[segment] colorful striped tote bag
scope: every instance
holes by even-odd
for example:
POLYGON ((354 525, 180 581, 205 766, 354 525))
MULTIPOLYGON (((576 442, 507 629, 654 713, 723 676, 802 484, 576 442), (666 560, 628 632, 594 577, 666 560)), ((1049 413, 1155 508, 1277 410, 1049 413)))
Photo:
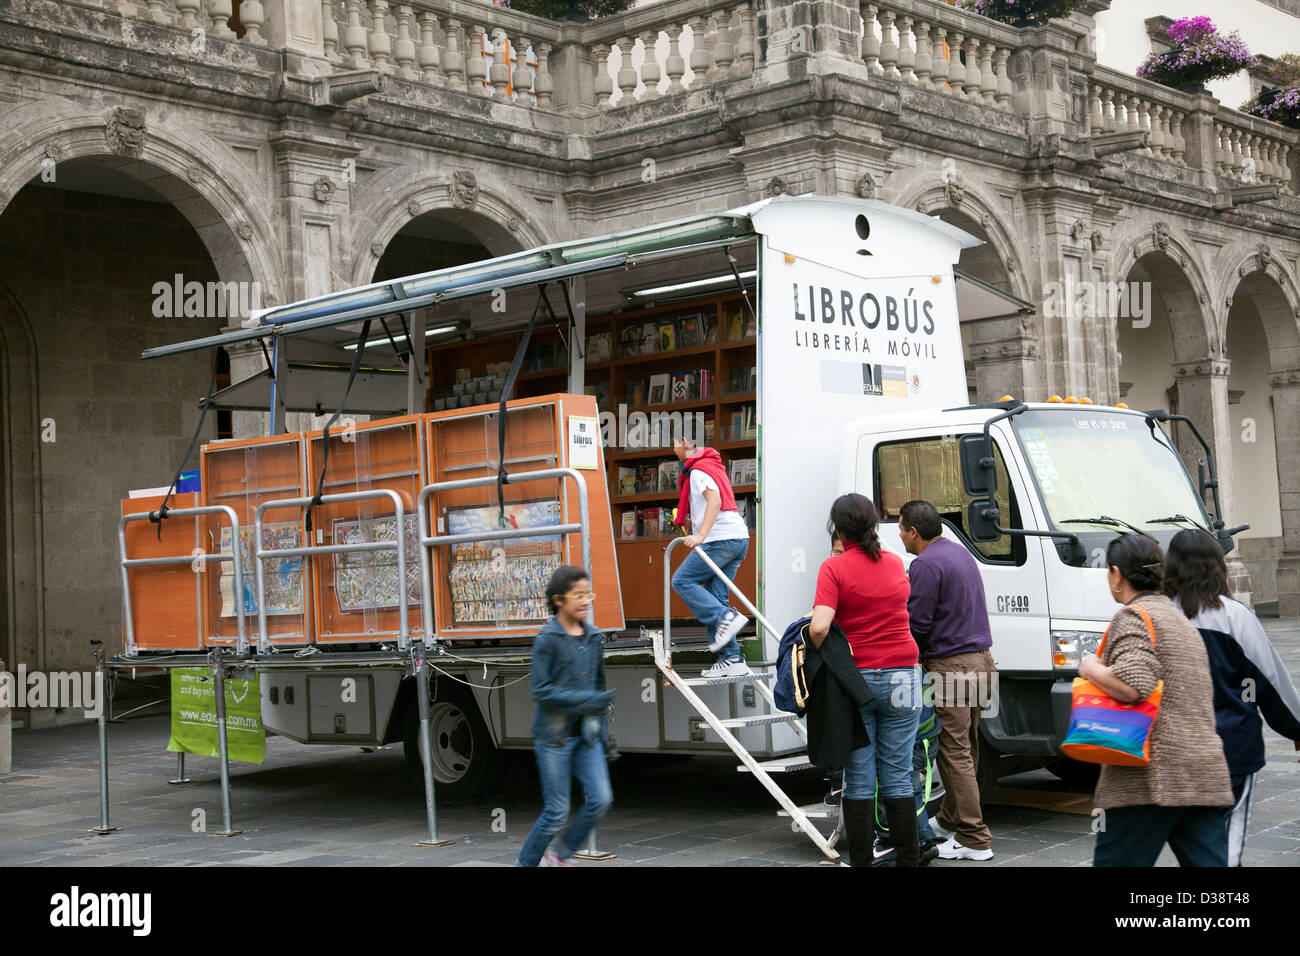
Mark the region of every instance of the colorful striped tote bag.
MULTIPOLYGON (((1118 701, 1086 679, 1075 677, 1072 687, 1072 705, 1069 728, 1061 749, 1066 756, 1082 762, 1121 766, 1140 767, 1150 765, 1149 740, 1152 727, 1157 716, 1163 691, 1163 681, 1158 682, 1153 692, 1144 700, 1129 704, 1118 701)), ((1154 649, 1156 640, 1153 622, 1144 608, 1134 606, 1144 620, 1154 649)), ((1109 634, 1109 627, 1096 653, 1100 660, 1109 634)))

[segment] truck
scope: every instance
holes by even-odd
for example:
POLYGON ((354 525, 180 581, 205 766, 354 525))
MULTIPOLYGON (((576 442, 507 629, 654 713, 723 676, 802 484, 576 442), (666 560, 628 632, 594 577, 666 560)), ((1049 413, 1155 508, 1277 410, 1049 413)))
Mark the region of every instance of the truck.
MULTIPOLYGON (((178 557, 138 556, 129 534, 121 534, 127 646, 108 666, 207 662, 259 677, 265 729, 308 744, 367 746, 403 742, 413 777, 424 780, 433 842, 435 800, 471 795, 492 784, 504 751, 531 749, 527 642, 545 614, 526 602, 476 621, 456 614, 456 548, 543 538, 566 543, 545 560, 584 561, 594 572, 618 745, 626 752, 689 754, 732 751, 828 858, 834 845, 776 783, 778 775, 808 769, 802 722, 777 710, 769 686, 780 633, 810 609, 818 566, 830 551, 826 520, 834 497, 849 490, 869 496, 881 511, 881 543, 910 561, 898 538, 898 508, 915 497, 937 504, 945 535, 970 550, 984 579, 999 677, 996 699, 980 722, 980 785, 987 793, 1003 769, 1045 762, 1066 778, 1087 771, 1060 758, 1073 676, 1117 609, 1105 585, 1104 546, 1116 533, 1138 529, 1164 543, 1181 527, 1209 528, 1230 548, 1234 532, 1207 511, 1206 497, 1217 490, 1212 467, 1196 486, 1164 426, 1177 416, 1067 399, 972 403, 966 384, 960 321, 1033 312, 1033 306, 956 270, 960 252, 980 241, 948 223, 882 202, 840 197, 780 196, 743 207, 534 249, 260 310, 241 329, 146 350, 143 359, 253 342, 267 345, 267 370, 204 401, 211 407, 267 408, 271 434, 257 442, 210 443, 205 456, 232 448, 249 463, 260 444, 284 443, 284 413, 332 406, 379 415, 352 436, 411 428, 412 464, 395 484, 374 473, 342 480, 327 465, 352 453, 326 432, 300 435, 277 486, 242 516, 221 511, 220 480, 251 481, 213 469, 181 518, 194 522, 195 566, 220 565, 222 577, 180 639, 137 640, 169 610, 130 599, 140 576, 178 557), (590 328, 626 329, 639 307, 666 308, 715 289, 735 296, 749 325, 735 342, 718 339, 715 374, 735 355, 754 355, 753 437, 737 446, 754 456, 752 579, 728 585, 737 605, 756 621, 746 651, 753 677, 703 680, 704 636, 674 609, 669 583, 679 541, 652 539, 644 569, 614 532, 615 460, 628 453, 628 410, 582 393, 602 373, 616 386, 620 357, 583 358, 590 328), (373 537, 359 547, 388 553, 410 590, 364 611, 364 628, 330 626, 343 606, 338 566, 359 548, 322 535, 330 505, 361 521, 384 517, 417 523, 404 548, 373 537), (513 344, 513 359, 487 404, 464 388, 427 410, 439 353, 419 346, 444 329, 463 343, 497 334, 513 344), (516 390, 541 315, 570 343, 555 393, 520 399, 516 390), (268 616, 265 577, 291 566, 303 569, 298 623, 268 616), (506 526, 510 484, 548 490, 512 498, 553 501, 553 517, 506 526), (476 436, 459 483, 445 466, 468 421, 476 436), (470 507, 501 519, 490 532, 455 525, 457 508, 470 507), (253 547, 231 547, 236 519, 256 527, 253 547), (577 425, 599 424, 599 448, 574 444, 577 425), (270 539, 262 519, 279 509, 289 537, 270 539), (322 494, 331 475, 354 496, 322 494), (517 436, 528 414, 536 431, 526 442, 517 436), (330 560, 334 578, 307 570, 330 560)), ((158 524, 157 508, 124 505, 124 530, 158 524)), ((637 359, 646 369, 672 365, 662 355, 637 359)))

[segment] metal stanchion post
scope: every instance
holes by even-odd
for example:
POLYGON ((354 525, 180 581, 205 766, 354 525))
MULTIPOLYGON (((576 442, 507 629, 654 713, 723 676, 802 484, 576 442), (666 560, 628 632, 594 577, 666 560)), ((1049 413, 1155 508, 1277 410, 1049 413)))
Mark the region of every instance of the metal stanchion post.
MULTIPOLYGON (((102 835, 120 831, 123 828, 110 826, 109 819, 108 794, 107 716, 108 706, 102 701, 98 718, 99 750, 100 805, 101 817, 99 826, 90 828, 89 832, 102 835)), ((95 673, 101 689, 105 687, 105 659, 101 641, 91 641, 95 648, 95 673)))
POLYGON ((227 734, 224 665, 222 661, 222 648, 216 647, 211 654, 214 679, 214 694, 216 707, 222 798, 222 806, 224 827, 222 831, 208 835, 218 837, 231 837, 246 832, 232 830, 228 743, 227 734))
POLYGON ((420 724, 420 750, 423 767, 428 835, 427 840, 416 842, 415 846, 436 847, 449 845, 455 841, 438 839, 432 755, 432 742, 429 697, 429 666, 422 647, 416 646, 412 653, 412 661, 416 672, 418 705, 420 724))
POLYGON ((190 782, 190 778, 187 777, 185 771, 185 753, 181 751, 177 753, 177 764, 176 777, 168 781, 169 784, 182 784, 190 782))

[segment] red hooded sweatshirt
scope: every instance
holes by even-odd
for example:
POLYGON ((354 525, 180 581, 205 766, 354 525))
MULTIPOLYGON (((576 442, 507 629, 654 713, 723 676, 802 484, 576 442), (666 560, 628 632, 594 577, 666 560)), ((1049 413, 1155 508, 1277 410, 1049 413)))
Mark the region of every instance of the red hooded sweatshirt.
POLYGON ((676 517, 673 522, 689 532, 690 504, 690 472, 697 469, 712 478, 719 490, 722 511, 737 511, 736 503, 726 470, 717 451, 710 447, 700 448, 684 462, 679 473, 679 500, 676 517))

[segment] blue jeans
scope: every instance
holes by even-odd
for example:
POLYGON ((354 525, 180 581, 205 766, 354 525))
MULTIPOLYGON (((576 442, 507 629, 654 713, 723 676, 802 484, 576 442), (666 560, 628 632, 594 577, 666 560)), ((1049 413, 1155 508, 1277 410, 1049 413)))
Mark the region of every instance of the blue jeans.
MULTIPOLYGON (((713 642, 719 624, 729 610, 729 591, 726 585, 695 552, 701 549, 732 581, 750 546, 748 538, 736 538, 703 543, 695 547, 672 576, 672 587, 698 620, 706 626, 709 642, 713 642)), ((718 661, 742 660, 737 640, 733 637, 718 653, 718 661)))
POLYGON ((862 707, 861 713, 870 741, 869 745, 854 750, 845 769, 844 799, 869 800, 876 798, 877 770, 881 798, 914 798, 917 792, 912 777, 912 754, 919 722, 922 700, 920 667, 914 666, 901 668, 863 669, 859 671, 874 697, 862 707))
POLYGON ((515 866, 537 867, 550 841, 565 826, 571 806, 571 779, 576 777, 583 790, 584 802, 565 834, 560 839, 555 854, 565 860, 580 849, 595 826, 612 804, 612 793, 603 743, 598 738, 592 743, 580 736, 570 736, 556 746, 536 742, 534 746, 545 807, 524 842, 515 866))

